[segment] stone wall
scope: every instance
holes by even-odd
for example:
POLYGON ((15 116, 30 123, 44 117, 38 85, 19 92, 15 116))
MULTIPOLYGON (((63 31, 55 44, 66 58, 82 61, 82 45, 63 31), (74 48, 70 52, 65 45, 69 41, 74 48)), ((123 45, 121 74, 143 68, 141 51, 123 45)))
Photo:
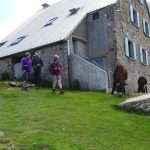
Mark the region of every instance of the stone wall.
POLYGON ((111 70, 114 68, 115 62, 116 47, 115 34, 115 27, 114 10, 114 6, 112 5, 107 7, 106 7, 96 11, 89 14, 87 18, 87 22, 88 40, 88 56, 89 58, 93 58, 106 57, 107 69, 111 70), (99 19, 93 20, 93 15, 95 12, 99 12, 99 19))
MULTIPOLYGON (((67 49, 67 44, 66 42, 62 42, 54 45, 48 46, 41 48, 35 49, 31 51, 33 55, 35 53, 33 52, 38 52, 40 54, 41 58, 43 61, 44 65, 42 69, 42 79, 48 79, 52 80, 52 78, 49 72, 49 62, 52 62, 53 60, 53 56, 57 54, 58 55, 60 56, 60 62, 63 66, 62 80, 64 85, 68 86, 68 60, 67 53, 68 47, 67 49)), ((14 56, 9 57, 11 58, 4 58, 0 60, 0 73, 6 71, 10 73, 11 77, 14 77, 17 73, 17 75, 20 74, 20 69, 21 71, 20 64, 14 64, 12 60, 13 58, 14 60, 14 56), (15 70, 15 66, 19 68, 16 69, 16 73, 15 74, 14 68, 15 70), (18 74, 17 72, 18 70, 18 74)), ((17 58, 17 55, 20 57, 20 55, 23 57, 25 53, 26 52, 19 54, 16 54, 15 58, 17 58)))
POLYGON ((108 80, 106 71, 103 70, 94 65, 77 55, 73 54, 71 54, 71 79, 72 83, 77 79, 80 83, 80 87, 83 89, 100 90, 108 90, 108 80))
MULTIPOLYGON (((148 87, 150 91, 150 68, 148 64, 148 66, 141 64, 140 59, 140 46, 141 46, 147 50, 150 56, 150 38, 143 33, 143 29, 142 18, 143 16, 150 24, 150 20, 146 4, 146 1, 144 1, 144 5, 143 5, 137 0, 123 0, 120 4, 118 0, 118 2, 115 7, 115 18, 116 32, 117 52, 117 63, 121 63, 122 64, 127 68, 129 75, 128 83, 129 85, 129 90, 132 91, 137 91, 138 84, 137 83, 139 77, 141 76, 145 76, 148 80, 148 87), (130 59, 125 56, 125 47, 124 40, 125 36, 127 36, 132 40, 136 43, 136 49, 137 57, 136 61, 134 61, 130 59), (140 16, 140 28, 137 28, 130 20, 129 5, 132 4, 135 9, 139 12, 140 16)), ((150 63, 150 59, 149 57, 149 61, 150 63)))
POLYGON ((63 65, 63 69, 62 78, 63 84, 68 85, 68 62, 67 51, 68 53, 67 43, 66 42, 62 43, 59 43, 53 46, 49 46, 41 49, 35 50, 36 52, 40 53, 41 59, 43 60, 44 66, 42 70, 42 78, 45 79, 49 79, 49 76, 51 81, 52 79, 48 69, 49 65, 50 64, 48 63, 53 61, 53 56, 55 55, 59 55, 60 59, 60 63, 63 65))
POLYGON ((12 78, 14 77, 13 74, 13 68, 12 59, 10 58, 3 58, 1 59, 0 60, 0 74, 6 72, 8 72, 12 78))

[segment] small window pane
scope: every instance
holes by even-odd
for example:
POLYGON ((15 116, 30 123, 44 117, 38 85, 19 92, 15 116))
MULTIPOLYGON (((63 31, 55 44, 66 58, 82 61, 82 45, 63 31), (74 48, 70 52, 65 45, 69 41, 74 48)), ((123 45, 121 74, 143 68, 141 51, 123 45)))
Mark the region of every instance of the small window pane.
POLYGON ((95 20, 99 19, 99 12, 97 12, 93 14, 93 20, 95 20))
POLYGON ((143 63, 146 64, 147 64, 147 62, 146 58, 147 60, 146 55, 146 50, 143 49, 142 51, 143 57, 143 63))
POLYGON ((129 57, 134 59, 134 53, 133 42, 130 41, 128 42, 129 46, 129 57))
POLYGON ((0 43, 0 47, 2 47, 7 41, 0 43))
POLYGON ((26 36, 23 36, 18 38, 11 44, 12 45, 10 46, 15 45, 21 42, 25 37, 26 36))
POLYGON ((69 15, 71 16, 76 14, 80 9, 81 8, 74 8, 68 11, 71 13, 69 15))
POLYGON ((149 29, 148 24, 149 23, 145 22, 145 30, 146 34, 150 35, 149 34, 149 29))
POLYGON ((52 25, 53 23, 57 18, 57 17, 54 18, 49 20, 44 26, 52 25))
POLYGON ((134 9, 133 11, 134 22, 137 26, 138 24, 137 13, 134 9))

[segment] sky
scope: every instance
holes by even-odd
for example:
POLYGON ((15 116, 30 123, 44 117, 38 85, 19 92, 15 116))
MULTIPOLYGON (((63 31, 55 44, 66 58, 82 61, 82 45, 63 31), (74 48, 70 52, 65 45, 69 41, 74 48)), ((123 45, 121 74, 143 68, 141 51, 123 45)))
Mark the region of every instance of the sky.
POLYGON ((32 16, 39 10, 43 8, 42 7, 41 4, 45 3, 49 3, 47 4, 51 5, 60 1, 62 0, 0 0, 0 40, 1 40, 5 37, 22 24, 32 16))
MULTIPOLYGON (((1 40, 5 37, 22 24, 39 10, 42 8, 40 4, 47 3, 51 5, 60 1, 62 0, 0 0, 0 40, 1 40)), ((150 2, 150 0, 147 0, 147 2, 150 2)))

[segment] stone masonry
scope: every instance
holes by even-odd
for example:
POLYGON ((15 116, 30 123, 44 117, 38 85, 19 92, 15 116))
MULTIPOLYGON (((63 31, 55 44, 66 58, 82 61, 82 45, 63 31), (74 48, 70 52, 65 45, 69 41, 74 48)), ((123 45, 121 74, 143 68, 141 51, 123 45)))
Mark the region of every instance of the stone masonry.
MULTIPOLYGON (((129 85, 129 90, 132 91, 137 91, 138 86, 137 82, 139 77, 141 76, 145 76, 148 80, 148 87, 150 91, 150 69, 149 65, 143 65, 140 61, 140 46, 144 47, 147 50, 150 56, 150 39, 143 31, 143 27, 142 20, 143 16, 150 24, 150 19, 148 10, 146 5, 146 1, 144 0, 144 4, 143 5, 137 0, 124 0, 122 1, 118 1, 118 2, 115 7, 115 18, 116 32, 117 52, 117 63, 121 63, 122 64, 127 68, 129 75, 128 83, 129 85), (125 56, 125 48, 124 39, 126 35, 136 43, 136 49, 137 57, 136 61, 134 61, 130 59, 125 56), (129 6, 131 3, 135 9, 139 12, 140 16, 140 28, 138 28, 130 21, 129 6)), ((150 62, 150 58, 148 57, 149 58, 149 62, 150 62)))

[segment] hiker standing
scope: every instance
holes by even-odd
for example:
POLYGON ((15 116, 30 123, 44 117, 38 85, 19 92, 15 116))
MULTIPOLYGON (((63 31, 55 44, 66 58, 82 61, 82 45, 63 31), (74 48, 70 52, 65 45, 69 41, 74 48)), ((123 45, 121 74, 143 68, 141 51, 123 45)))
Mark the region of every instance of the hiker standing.
POLYGON ((26 56, 22 58, 21 61, 21 67, 23 74, 23 81, 22 88, 23 92, 25 90, 27 90, 27 82, 29 79, 30 74, 32 65, 31 55, 30 52, 28 52, 24 55, 26 56))
POLYGON ((50 69, 49 67, 50 71, 50 72, 53 78, 53 88, 52 93, 55 93, 55 90, 57 83, 60 90, 60 94, 64 94, 64 90, 62 88, 61 73, 62 75, 62 66, 59 62, 59 57, 60 56, 56 55, 55 54, 53 62, 50 64, 50 69))
POLYGON ((43 62, 38 53, 34 53, 36 54, 34 55, 32 61, 32 65, 34 73, 35 85, 36 88, 39 89, 41 85, 40 86, 41 82, 41 71, 43 64, 43 62))

